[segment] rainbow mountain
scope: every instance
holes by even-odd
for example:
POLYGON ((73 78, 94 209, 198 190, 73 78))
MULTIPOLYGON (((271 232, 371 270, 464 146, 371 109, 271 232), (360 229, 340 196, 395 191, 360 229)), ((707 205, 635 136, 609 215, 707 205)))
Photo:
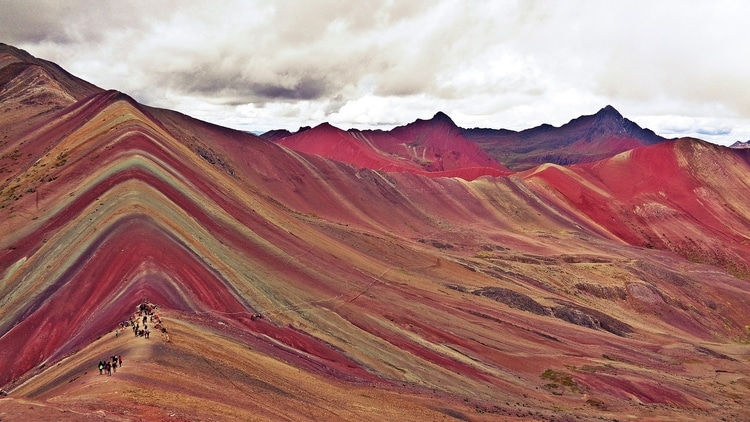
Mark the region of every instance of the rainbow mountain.
POLYGON ((750 393, 749 341, 750 307, 750 151, 717 146, 697 139, 664 139, 636 125, 609 106, 560 127, 544 126, 523 131, 459 128, 445 113, 388 131, 342 130, 326 123, 294 132, 276 131, 257 136, 209 124, 173 111, 149 107, 120 92, 101 89, 15 47, 0 44, 0 389, 0 418, 75 420, 103 417, 113 420, 622 420, 628 417, 658 420, 736 420, 750 417, 745 405, 750 393), (144 300, 156 304, 170 336, 113 335, 115 328, 144 300), (126 361, 115 375, 100 376, 95 363, 115 353, 126 361))

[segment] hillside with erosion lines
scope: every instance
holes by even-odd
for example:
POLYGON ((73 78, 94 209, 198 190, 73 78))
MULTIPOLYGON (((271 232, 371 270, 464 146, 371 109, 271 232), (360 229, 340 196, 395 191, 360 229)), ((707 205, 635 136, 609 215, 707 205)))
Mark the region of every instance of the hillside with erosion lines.
POLYGON ((750 151, 717 146, 695 139, 652 139, 607 107, 598 118, 580 118, 561 128, 548 128, 520 155, 518 141, 485 131, 480 139, 455 125, 444 113, 391 131, 344 131, 327 124, 295 133, 274 132, 265 138, 209 124, 173 111, 144 106, 123 93, 98 88, 12 46, 0 46, 0 244, 0 417, 72 420, 105 417, 115 420, 247 420, 251 419, 338 420, 590 420, 635 417, 674 420, 737 420, 749 417, 743 399, 749 396, 750 253, 750 151), (143 300, 157 305, 166 331, 148 338, 114 332, 143 300), (98 375, 97 361, 120 353, 126 363, 111 376, 98 375), (558 149, 542 140, 559 139, 558 149), (545 163, 523 167, 542 156, 545 163))

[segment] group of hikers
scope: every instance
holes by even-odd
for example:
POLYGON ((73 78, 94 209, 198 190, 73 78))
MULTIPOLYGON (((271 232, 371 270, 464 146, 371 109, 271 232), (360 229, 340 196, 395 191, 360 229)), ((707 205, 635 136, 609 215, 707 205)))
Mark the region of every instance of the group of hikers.
POLYGON ((136 337, 150 338, 150 331, 148 323, 154 323, 153 328, 166 334, 166 329, 162 327, 160 318, 155 312, 158 306, 145 301, 136 308, 136 312, 131 316, 129 320, 125 320, 121 322, 119 327, 115 331, 115 336, 118 337, 125 327, 131 327, 133 332, 136 337))
MULTIPOLYGON (((149 302, 145 298, 144 301, 136 307, 135 313, 127 320, 122 321, 115 330, 115 337, 119 337, 120 333, 127 327, 132 327, 135 337, 143 337, 147 339, 150 337, 149 323, 153 323, 153 328, 159 331, 166 336, 167 329, 162 326, 160 316, 155 312, 158 306, 149 302)), ((117 367, 122 365, 122 357, 119 355, 113 355, 110 359, 106 359, 99 362, 98 367, 100 375, 106 374, 111 376, 112 372, 116 372, 117 367)))
POLYGON ((98 367, 100 375, 105 374, 111 376, 112 372, 116 372, 117 367, 122 365, 122 357, 119 355, 112 355, 111 360, 99 361, 98 367))

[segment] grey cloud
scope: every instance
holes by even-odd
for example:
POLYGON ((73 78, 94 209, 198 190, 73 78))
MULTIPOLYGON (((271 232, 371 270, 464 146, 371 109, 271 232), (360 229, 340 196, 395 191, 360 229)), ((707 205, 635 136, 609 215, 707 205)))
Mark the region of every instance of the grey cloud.
MULTIPOLYGON (((412 51, 404 51, 402 40, 406 35, 395 31, 384 37, 388 25, 404 25, 402 31, 410 30, 408 21, 419 14, 419 2, 410 2, 410 7, 384 2, 357 3, 334 1, 330 2, 269 3, 264 19, 232 30, 228 36, 213 38, 203 46, 200 38, 192 49, 179 48, 189 59, 162 53, 174 46, 161 41, 144 39, 140 50, 129 52, 131 58, 151 68, 145 75, 154 85, 165 86, 184 95, 217 96, 213 101, 229 104, 253 103, 262 104, 267 101, 312 100, 355 95, 363 80, 370 78, 374 85, 371 89, 381 95, 403 96, 428 91, 440 62, 430 55, 436 49, 428 48, 421 52, 422 46, 413 44, 412 51), (160 55, 158 66, 149 65, 155 55, 160 55)), ((229 21, 224 24, 231 27, 237 22, 229 21)))
POLYGON ((0 37, 7 42, 18 44, 47 42, 71 46, 102 42, 111 32, 131 28, 141 29, 150 19, 156 19, 169 13, 175 3, 171 0, 156 3, 143 0, 135 0, 126 2, 110 0, 83 0, 73 1, 39 0, 20 1, 10 0, 0 0, 0 37), (148 7, 149 14, 141 13, 142 7, 148 7))
POLYGON ((323 70, 299 68, 301 69, 280 70, 276 72, 265 72, 261 75, 254 75, 252 71, 248 71, 241 69, 227 69, 215 68, 209 64, 205 64, 196 68, 182 71, 160 73, 157 77, 161 85, 170 87, 171 89, 185 93, 203 96, 219 103, 234 105, 250 103, 262 104, 269 101, 315 100, 335 95, 342 88, 323 70))
POLYGON ((266 99, 303 100, 310 100, 322 98, 326 93, 326 86, 325 79, 321 78, 306 78, 304 77, 297 80, 293 85, 288 87, 269 84, 252 84, 250 88, 254 94, 266 99))
POLYGON ((199 113, 222 106, 222 120, 239 113, 236 106, 250 104, 258 114, 282 111, 292 116, 346 116, 351 126, 360 121, 402 124, 419 110, 429 117, 437 110, 455 110, 472 117, 472 125, 523 128, 543 122, 558 123, 610 104, 628 104, 630 113, 653 116, 671 114, 701 116, 750 117, 750 86, 746 82, 750 60, 744 52, 746 3, 719 0, 694 2, 687 8, 681 2, 634 0, 627 3, 541 0, 524 2, 432 0, 346 2, 337 0, 280 1, 268 0, 219 1, 215 2, 76 0, 0 0, 0 40, 28 50, 31 54, 52 60, 99 86, 123 90, 152 105, 194 104, 199 113))
POLYGON ((60 18, 67 16, 68 8, 57 2, 46 5, 42 3, 2 0, 0 4, 0 27, 0 38, 9 43, 21 44, 26 42, 33 43, 39 43, 45 41, 51 41, 56 43, 65 44, 73 42, 73 38, 60 18))

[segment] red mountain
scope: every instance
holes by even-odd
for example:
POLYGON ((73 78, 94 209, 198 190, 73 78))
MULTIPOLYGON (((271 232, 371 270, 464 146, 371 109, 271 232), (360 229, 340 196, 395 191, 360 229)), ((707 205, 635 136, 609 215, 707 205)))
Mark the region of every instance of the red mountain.
POLYGON ((350 133, 334 127, 329 124, 322 124, 311 129, 306 130, 290 136, 279 139, 277 143, 297 151, 318 155, 336 160, 353 164, 360 168, 367 168, 388 171, 422 171, 421 167, 414 162, 399 157, 387 155, 372 145, 350 133))
POLYGON ((410 158, 423 161, 425 169, 432 171, 440 171, 474 167, 483 167, 502 170, 506 171, 505 167, 498 163, 475 145, 464 138, 460 130, 450 118, 440 111, 430 120, 418 120, 413 123, 393 129, 388 136, 377 136, 378 132, 364 132, 372 135, 374 142, 382 148, 392 153, 399 153, 410 158))
POLYGON ((449 117, 442 113, 438 113, 429 121, 420 120, 408 125, 396 128, 390 132, 378 131, 340 130, 328 124, 323 124, 308 130, 303 130, 288 136, 281 136, 283 132, 274 131, 266 133, 263 137, 300 152, 317 155, 353 165, 358 168, 364 168, 389 172, 405 172, 421 174, 433 177, 459 177, 469 180, 485 175, 497 176, 510 174, 507 169, 462 136, 460 130, 449 117))
POLYGON ((472 180, 480 175, 500 176, 510 174, 510 169, 521 171, 546 163, 565 165, 595 162, 641 146, 658 144, 667 140, 625 118, 611 106, 607 106, 594 115, 580 117, 558 128, 546 125, 518 132, 502 129, 460 129, 445 113, 439 112, 431 120, 419 120, 389 131, 373 130, 351 130, 344 132, 324 123, 325 130, 321 129, 310 132, 305 128, 294 134, 287 131, 270 131, 261 136, 266 139, 280 143, 297 151, 318 155, 364 168, 387 171, 403 171, 414 172, 415 166, 435 176, 455 175, 472 180), (461 169, 473 169, 466 174, 461 169))
POLYGON ((750 226, 749 150, 724 148, 689 138, 642 146, 592 162, 567 165, 548 163, 512 174, 490 175, 483 155, 466 145, 441 115, 389 132, 341 131, 326 124, 275 142, 202 122, 176 112, 148 107, 119 92, 100 90, 10 46, 0 45, 0 298, 0 418, 18 420, 431 420, 744 420, 750 417, 743 400, 750 384, 747 353, 750 289, 747 233, 750 226), (148 339, 118 328, 144 304, 155 305, 160 329, 148 339), (110 376, 98 374, 97 362, 121 354, 125 364, 110 376), (483 177, 442 177, 440 172, 481 172, 483 177), (424 168, 426 162, 442 164, 439 172, 424 168), (398 152, 402 142, 419 153, 398 152), (347 151, 335 160, 324 155, 347 151))
POLYGON ((546 165, 521 173, 526 182, 535 185, 534 189, 544 196, 546 202, 554 203, 576 215, 584 215, 599 228, 630 244, 652 249, 669 250, 692 260, 721 266, 741 278, 747 277, 748 261, 745 257, 745 232, 748 222, 745 216, 745 201, 750 199, 747 185, 744 180, 750 158, 750 150, 736 151, 695 139, 681 139, 652 146, 638 148, 598 162, 569 167, 546 165))

